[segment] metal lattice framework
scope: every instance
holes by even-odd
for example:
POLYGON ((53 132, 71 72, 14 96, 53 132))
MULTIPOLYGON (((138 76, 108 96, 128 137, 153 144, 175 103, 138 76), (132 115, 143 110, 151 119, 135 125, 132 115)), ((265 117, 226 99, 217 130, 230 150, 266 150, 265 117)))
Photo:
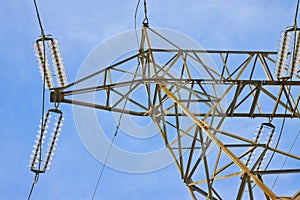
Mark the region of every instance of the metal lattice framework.
POLYGON ((299 176, 300 168, 291 168, 269 169, 269 164, 277 156, 284 156, 300 164, 300 156, 289 153, 289 151, 276 148, 271 142, 274 138, 275 127, 272 123, 272 119, 283 118, 294 118, 299 121, 300 77, 298 72, 293 78, 277 79, 274 75, 277 52, 257 51, 238 51, 196 50, 182 49, 159 33, 143 24, 139 50, 107 67, 66 86, 52 89, 51 96, 51 101, 71 104, 143 117, 150 117, 160 133, 165 144, 173 158, 182 179, 194 200, 203 196, 209 199, 223 199, 224 190, 231 191, 233 198, 240 199, 244 198, 253 199, 262 193, 267 199, 279 199, 278 194, 272 190, 271 184, 267 177, 271 174, 280 174, 293 173, 299 176), (250 139, 248 133, 227 131, 223 126, 226 119, 239 121, 239 119, 265 118, 266 122, 261 124, 254 139, 250 139), (151 37, 156 37, 173 47, 169 49, 151 48, 151 37), (96 103, 76 100, 77 96, 94 92, 97 96, 96 103), (100 80, 99 85, 81 88, 70 88, 96 77, 100 80), (268 165, 262 166, 263 161, 270 161, 268 165), (274 156, 266 157, 267 153, 274 156), (232 181, 230 186, 228 180, 232 181))

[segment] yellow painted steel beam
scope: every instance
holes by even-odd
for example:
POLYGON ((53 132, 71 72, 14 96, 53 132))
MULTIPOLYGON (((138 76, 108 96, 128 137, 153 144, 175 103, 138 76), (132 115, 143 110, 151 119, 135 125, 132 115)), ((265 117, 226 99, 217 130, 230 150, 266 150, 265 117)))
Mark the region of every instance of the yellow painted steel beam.
POLYGON ((218 146, 219 146, 226 155, 244 172, 250 177, 253 181, 266 195, 272 199, 278 199, 278 197, 274 194, 272 190, 265 185, 256 175, 252 174, 250 170, 231 152, 228 148, 226 148, 222 142, 216 138, 216 136, 211 133, 208 129, 208 126, 205 121, 200 120, 196 118, 192 112, 183 105, 181 103, 174 95, 174 94, 169 91, 163 84, 164 83, 157 83, 159 84, 162 91, 179 106, 184 113, 195 123, 197 123, 198 126, 202 128, 202 129, 211 140, 218 146))

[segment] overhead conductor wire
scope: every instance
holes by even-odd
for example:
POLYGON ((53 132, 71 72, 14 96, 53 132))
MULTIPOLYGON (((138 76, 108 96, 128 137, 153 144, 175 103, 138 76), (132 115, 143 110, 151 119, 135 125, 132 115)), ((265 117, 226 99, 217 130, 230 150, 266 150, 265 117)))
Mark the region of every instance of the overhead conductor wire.
MULTIPOLYGON (((42 96, 42 104, 41 113, 42 117, 41 126, 41 136, 39 140, 40 144, 42 143, 43 128, 45 125, 44 118, 45 96, 45 92, 46 82, 45 84, 46 76, 46 59, 45 44, 44 37, 45 39, 44 30, 41 21, 41 19, 36 1, 37 0, 33 0, 34 5, 38 21, 42 40, 43 48, 43 57, 44 61, 43 62, 43 77, 42 96)), ((34 187, 37 182, 39 178, 39 172, 35 172, 35 176, 31 186, 31 188, 27 199, 29 200, 32 194, 34 187)), ((38 168, 40 171, 41 165, 41 157, 42 147, 43 146, 39 145, 40 150, 39 151, 39 161, 38 168)))
MULTIPOLYGON (((95 195, 99 186, 101 179, 109 157, 114 141, 118 133, 120 126, 121 121, 124 113, 121 113, 115 130, 113 137, 107 152, 103 165, 102 165, 100 173, 92 196, 92 200, 95 198, 95 195)), ((138 0, 137 6, 136 7, 134 16, 135 28, 135 32, 138 45, 138 49, 139 47, 139 41, 137 33, 136 22, 137 13, 140 2, 140 0, 138 0)), ((146 0, 144 0, 144 18, 143 22, 144 24, 146 23, 148 24, 147 12, 146 7, 146 0)), ((129 98, 126 98, 122 109, 123 110, 125 109, 128 99, 129 98)), ((135 78, 137 74, 138 67, 137 68, 135 74, 132 80, 132 82, 135 78)), ((133 85, 133 81, 130 85, 129 90, 130 91, 133 85)), ((138 66, 140 65, 139 59, 138 61, 138 66)))
MULTIPOLYGON (((285 113, 282 122, 278 138, 277 143, 276 141, 275 149, 277 149, 282 136, 283 130, 285 125, 287 110, 287 106, 285 106, 285 113)), ((295 13, 293 27, 295 31, 295 35, 296 34, 297 26, 297 18, 299 6, 299 0, 297 0, 296 10, 295 13)), ((294 140, 290 148, 288 153, 290 153, 291 152, 300 133, 300 131, 299 131, 294 140)), ((265 168, 265 170, 268 168, 274 156, 275 152, 274 150, 270 158, 270 159, 265 168)), ((273 189, 279 177, 279 174, 278 174, 275 179, 271 188, 273 189)), ((286 157, 282 165, 281 169, 283 169, 284 166, 286 162, 288 157, 286 157)), ((295 45, 297 41, 296 42, 296 37, 294 37, 294 51, 292 52, 295 52, 295 45)), ((288 95, 290 95, 291 90, 291 86, 289 86, 288 89, 288 95)), ((287 96, 286 105, 288 102, 288 98, 287 96)), ((297 55, 292 55, 295 56, 297 55)), ((292 77, 291 78, 292 80, 292 77)))
MULTIPOLYGON (((135 34, 138 46, 138 47, 140 46, 137 32, 137 16, 138 10, 140 3, 141 0, 138 0, 135 10, 134 17, 134 22, 135 34)), ((147 5, 146 0, 144 0, 144 17, 143 24, 148 24, 147 9, 147 5)))
MULTIPOLYGON (((278 138, 276 143, 274 149, 277 149, 279 145, 283 132, 285 125, 287 110, 288 98, 290 94, 291 86, 289 86, 288 89, 288 95, 286 100, 286 104, 284 112, 285 112, 284 115, 283 119, 281 123, 281 127, 280 129, 278 138)), ((297 0, 297 4, 296 9, 293 26, 296 34, 297 24, 297 17, 299 4, 299 0, 297 0)), ((267 169, 271 163, 274 157, 275 153, 275 151, 273 151, 269 160, 264 169, 264 170, 268 170, 267 169)), ((290 148, 288 153, 290 153, 291 152, 300 133, 300 131, 299 131, 294 140, 290 148)), ((271 189, 273 189, 279 177, 279 175, 278 173, 272 185, 271 189)), ((281 167, 282 170, 286 162, 288 157, 286 157, 281 167)), ((294 39, 294 50, 295 48, 296 40, 296 36, 294 39)), ((256 185, 255 185, 251 188, 253 189, 256 185)))
MULTIPOLYGON (((295 55, 295 51, 296 45, 295 45, 297 41, 296 40, 297 22, 297 18, 299 6, 299 0, 297 0, 297 2, 295 14, 293 26, 295 34, 294 39, 294 48, 293 52, 294 56, 298 56, 296 55, 295 55)), ((300 132, 299 130, 288 152, 289 153, 291 152, 299 136, 300 132)), ((275 149, 276 149, 279 143, 280 137, 281 137, 285 122, 285 117, 284 117, 278 141, 277 141, 275 149)), ((279 177, 279 175, 278 173, 275 179, 271 188, 273 189, 279 177)), ((282 164, 281 169, 283 169, 288 158, 289 157, 286 157, 282 164)), ((290 94, 291 85, 290 87, 289 85, 288 91, 289 93, 287 94, 290 94)), ((286 105, 285 112, 286 113, 287 111, 287 107, 286 105)), ((272 157, 273 157, 275 152, 273 152, 272 157)), ((267 166, 269 165, 271 160, 270 160, 267 166)), ((292 75, 291 78, 292 80, 292 75)), ((288 102, 288 99, 287 100, 288 102)))
MULTIPOLYGON (((290 154, 292 150, 293 149, 296 142, 300 134, 300 130, 299 130, 294 140, 293 141, 293 142, 288 152, 290 154)), ((279 176, 279 175, 278 173, 275 179, 271 188, 272 189, 273 189, 278 180, 279 176)), ((284 162, 283 160, 283 163, 281 167, 281 171, 283 169, 285 165, 288 158, 286 155, 284 162)))
MULTIPOLYGON (((101 169, 96 185, 92 196, 92 200, 94 199, 96 193, 100 183, 103 173, 107 163, 107 161, 109 157, 112 147, 112 146, 117 135, 119 130, 122 118, 124 113, 122 112, 120 115, 112 140, 109 147, 103 164, 101 168, 101 169)), ((124 110, 128 101, 129 98, 125 98, 124 104, 122 110, 124 110)), ((137 74, 138 67, 137 66, 137 68, 134 75, 132 79, 132 81, 134 81, 135 78, 137 74)), ((132 82, 129 87, 129 92, 132 88, 133 84, 134 83, 132 82)), ((138 66, 139 66, 140 63, 138 61, 138 66)))
POLYGON ((140 0, 138 0, 138 2, 136 6, 134 17, 134 22, 135 34, 138 46, 139 46, 139 41, 137 31, 137 16, 139 4, 140 4, 140 0))

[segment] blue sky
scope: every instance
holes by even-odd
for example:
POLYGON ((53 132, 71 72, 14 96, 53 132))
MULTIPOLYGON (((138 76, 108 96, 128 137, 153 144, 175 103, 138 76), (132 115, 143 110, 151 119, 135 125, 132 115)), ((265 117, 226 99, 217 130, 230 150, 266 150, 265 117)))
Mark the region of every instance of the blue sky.
MULTIPOLYGON (((39 30, 32 1, 16 0, 3 2, 0 7, 0 22, 1 26, 0 49, 1 60, 0 85, 0 117, 1 121, 0 132, 0 156, 1 160, 0 175, 0 199, 26 199, 34 176, 27 166, 41 114, 41 79, 32 48, 32 42, 39 37, 39 30)), ((206 49, 239 50, 277 50, 280 31, 292 23, 295 1, 277 0, 249 0, 245 1, 231 0, 208 1, 190 0, 169 0, 165 1, 149 0, 148 5, 148 18, 152 27, 159 27, 172 29, 183 33, 193 38, 206 49)), ((100 1, 89 0, 85 1, 57 0, 38 2, 46 34, 52 34, 60 41, 61 49, 68 78, 70 82, 75 79, 76 73, 84 59, 95 46, 109 37, 124 31, 134 28, 134 12, 137 1, 100 1)), ((101 164, 92 157, 83 146, 77 134, 70 105, 61 105, 65 119, 62 135, 50 170, 41 176, 32 195, 32 199, 90 199, 100 171, 101 164)), ((172 165, 164 169, 151 173, 137 175, 119 172, 108 168, 105 171, 96 195, 96 199, 152 199, 189 199, 189 195, 185 187, 182 183, 176 168, 172 165)), ((140 26, 143 16, 140 8, 137 23, 140 26)))

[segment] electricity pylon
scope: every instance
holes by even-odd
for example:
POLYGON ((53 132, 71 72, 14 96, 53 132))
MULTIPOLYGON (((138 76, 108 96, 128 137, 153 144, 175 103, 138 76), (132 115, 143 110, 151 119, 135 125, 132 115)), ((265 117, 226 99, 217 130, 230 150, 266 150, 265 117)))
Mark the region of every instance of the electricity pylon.
MULTIPOLYGON (((300 87, 298 63, 297 59, 294 66, 278 63, 278 53, 269 51, 231 51, 182 49, 146 24, 144 24, 141 31, 140 48, 135 52, 105 68, 65 86, 51 89, 51 102, 71 104, 142 117, 150 117, 157 128, 179 171, 181 178, 188 189, 193 199, 203 196, 209 199, 223 199, 223 193, 230 192, 234 198, 239 199, 245 198, 254 199, 258 194, 262 194, 268 199, 275 199, 282 198, 272 188, 272 182, 267 178, 271 175, 292 173, 299 176, 300 168, 269 168, 276 157, 287 157, 294 162, 300 163, 300 156, 291 154, 288 150, 282 150, 271 144, 275 137, 275 127, 272 123, 273 119, 292 118, 299 120, 300 116, 299 109, 300 87), (266 122, 260 124, 256 131, 255 137, 250 139, 248 133, 226 131, 222 124, 229 118, 232 122, 239 123, 244 119, 265 118, 266 122), (151 48, 151 37, 156 37, 173 47, 169 49, 151 48), (97 103, 76 100, 77 95, 82 95, 88 93, 97 93, 97 103), (70 89, 74 86, 96 77, 100 80, 99 85, 81 88, 70 89), (211 57, 218 68, 213 66, 211 60, 205 59, 205 55, 211 57), (189 121, 183 123, 183 118, 189 121)), ((283 55, 293 60, 293 53, 284 49, 283 55)), ((299 47, 298 35, 295 47, 299 47)), ((287 184, 280 181, 281 185, 287 184)), ((295 34, 299 33, 298 29, 295 34)))

